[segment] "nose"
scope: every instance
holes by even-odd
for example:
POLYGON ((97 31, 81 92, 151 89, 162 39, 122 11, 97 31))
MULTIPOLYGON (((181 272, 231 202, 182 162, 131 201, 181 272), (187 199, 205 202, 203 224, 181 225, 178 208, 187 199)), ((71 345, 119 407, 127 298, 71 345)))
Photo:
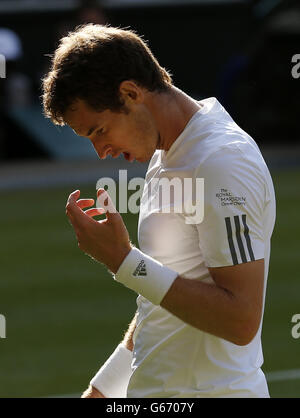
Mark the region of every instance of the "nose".
POLYGON ((104 159, 106 158, 108 154, 112 152, 112 148, 111 145, 107 145, 105 146, 101 149, 100 150, 96 149, 96 151, 100 159, 104 159))

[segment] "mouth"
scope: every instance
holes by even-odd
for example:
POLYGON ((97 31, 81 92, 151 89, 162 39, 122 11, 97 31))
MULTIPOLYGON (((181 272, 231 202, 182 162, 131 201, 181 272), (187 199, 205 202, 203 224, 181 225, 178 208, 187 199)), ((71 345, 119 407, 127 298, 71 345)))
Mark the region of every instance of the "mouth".
POLYGON ((135 159, 133 155, 132 154, 127 152, 123 152, 124 157, 127 161, 131 162, 135 159))

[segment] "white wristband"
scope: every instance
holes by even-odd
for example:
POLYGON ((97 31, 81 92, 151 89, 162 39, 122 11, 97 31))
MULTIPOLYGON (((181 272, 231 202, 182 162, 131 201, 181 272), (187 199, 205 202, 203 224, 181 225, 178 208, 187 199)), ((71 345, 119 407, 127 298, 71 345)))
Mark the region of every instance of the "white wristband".
POLYGON ((90 382, 90 384, 101 392, 106 398, 127 398, 127 388, 132 372, 131 366, 132 358, 132 352, 129 350, 121 343, 103 365, 90 382))
POLYGON ((141 251, 134 247, 129 253, 122 263, 114 277, 116 281, 121 283, 140 294, 154 304, 159 305, 162 300, 174 281, 177 277, 178 273, 164 266, 159 262, 155 260, 141 251))

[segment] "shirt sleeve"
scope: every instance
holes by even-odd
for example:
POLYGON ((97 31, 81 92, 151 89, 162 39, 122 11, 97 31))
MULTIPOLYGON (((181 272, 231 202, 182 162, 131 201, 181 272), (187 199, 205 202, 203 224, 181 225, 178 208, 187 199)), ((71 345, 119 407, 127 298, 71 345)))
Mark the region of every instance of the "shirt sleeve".
POLYGON ((265 183, 263 174, 258 165, 253 159, 249 159, 236 147, 223 147, 209 156, 195 172, 195 178, 204 178, 204 214, 202 222, 196 223, 199 240, 199 245, 207 267, 217 267, 234 265, 248 262, 263 258, 265 249, 263 223, 263 217, 265 201, 265 183))

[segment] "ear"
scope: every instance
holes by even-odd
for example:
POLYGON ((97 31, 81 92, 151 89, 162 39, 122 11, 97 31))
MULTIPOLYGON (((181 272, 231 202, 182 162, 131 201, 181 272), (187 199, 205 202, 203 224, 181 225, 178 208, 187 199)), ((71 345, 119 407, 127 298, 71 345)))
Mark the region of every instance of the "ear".
POLYGON ((124 98, 125 102, 129 101, 133 102, 137 104, 142 103, 144 100, 144 89, 139 86, 133 81, 129 80, 124 80, 126 81, 121 82, 119 87, 120 95, 124 98))

